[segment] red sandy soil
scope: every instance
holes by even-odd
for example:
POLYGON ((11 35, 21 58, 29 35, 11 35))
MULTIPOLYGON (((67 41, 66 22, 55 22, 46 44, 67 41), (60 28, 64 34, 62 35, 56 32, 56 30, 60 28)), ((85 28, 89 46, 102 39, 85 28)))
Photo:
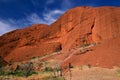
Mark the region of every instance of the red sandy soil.
POLYGON ((109 69, 96 67, 88 68, 87 66, 83 66, 82 70, 81 67, 76 67, 72 69, 71 70, 71 77, 70 77, 70 73, 68 71, 68 74, 67 72, 65 76, 66 80, 70 80, 70 79, 71 78, 71 80, 116 80, 120 80, 120 79, 119 75, 118 77, 119 73, 117 73, 117 69, 109 69))
MULTIPOLYGON (((77 46, 80 46, 84 44, 88 44, 96 42, 101 42, 101 44, 95 47, 94 47, 93 51, 90 51, 82 55, 75 55, 70 58, 67 62, 71 62, 75 65, 80 64, 88 64, 96 65, 96 64, 102 67, 120 66, 119 61, 120 63, 120 58, 119 60, 120 54, 119 55, 120 48, 119 40, 120 34, 120 8, 118 7, 95 7, 97 8, 89 7, 77 7, 70 10, 69 10, 64 14, 55 22, 49 26, 44 24, 36 24, 26 28, 13 31, 5 34, 0 37, 0 52, 1 50, 0 56, 5 60, 8 62, 13 61, 21 61, 30 59, 33 57, 37 56, 41 56, 60 50, 64 53, 77 46)), ((67 53, 70 54, 72 53, 67 53)))

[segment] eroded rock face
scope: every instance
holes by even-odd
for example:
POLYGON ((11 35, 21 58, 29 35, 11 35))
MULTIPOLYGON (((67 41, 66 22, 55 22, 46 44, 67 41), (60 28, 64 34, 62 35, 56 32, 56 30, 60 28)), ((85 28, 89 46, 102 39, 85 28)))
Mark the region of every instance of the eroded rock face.
MULTIPOLYGON (((97 8, 89 7, 77 7, 68 11, 64 14, 55 22, 49 26, 44 24, 39 24, 33 25, 24 29, 21 29, 10 32, 1 36, 0 39, 0 52, 1 50, 0 56, 2 56, 5 60, 9 62, 11 60, 20 61, 32 58, 34 56, 41 56, 58 50, 62 50, 62 52, 64 52, 71 49, 72 48, 86 44, 90 44, 91 43, 104 41, 114 39, 120 37, 120 8, 118 7, 95 7, 97 8)), ((103 52, 103 54, 107 54, 105 53, 103 52)))
POLYGON ((115 38, 120 36, 120 8, 110 7, 100 7, 96 8, 88 7, 78 7, 73 9, 72 9, 65 13, 59 20, 61 27, 62 40, 61 40, 63 48, 63 51, 65 51, 73 47, 79 46, 83 44, 89 43, 102 41, 103 40, 115 38))
POLYGON ((61 17, 63 17, 61 21, 62 31, 63 32, 65 33, 62 33, 63 37, 62 36, 63 51, 65 51, 71 48, 82 45, 82 44, 94 42, 93 41, 91 37, 92 35, 92 29, 94 26, 95 17, 94 19, 95 11, 93 8, 89 7, 78 7, 76 8, 75 8, 69 11, 64 15, 61 17))
POLYGON ((3 36, 0 37, 0 48, 1 52, 0 54, 6 61, 10 62, 11 60, 14 61, 20 61, 30 59, 33 57, 38 56, 43 56, 43 55, 51 53, 57 51, 61 49, 61 43, 59 41, 53 40, 59 38, 59 35, 56 35, 59 33, 56 30, 59 29, 58 27, 57 29, 53 31, 52 30, 48 25, 41 24, 37 24, 35 25, 34 25, 30 27, 24 28, 26 29, 21 29, 13 31, 3 35, 3 36))
POLYGON ((120 46, 120 41, 119 43, 120 38, 114 38, 116 39, 111 39, 103 41, 102 43, 94 47, 89 48, 88 51, 87 51, 82 54, 81 55, 80 51, 78 52, 77 50, 77 54, 74 55, 70 58, 65 61, 64 60, 63 66, 69 65, 67 64, 70 63, 74 66, 77 66, 75 65, 79 66, 91 64, 89 65, 94 66, 100 67, 99 66, 107 68, 119 67, 118 66, 120 67, 120 63, 119 65, 120 59, 119 60, 120 54, 120 48, 119 50, 120 46))

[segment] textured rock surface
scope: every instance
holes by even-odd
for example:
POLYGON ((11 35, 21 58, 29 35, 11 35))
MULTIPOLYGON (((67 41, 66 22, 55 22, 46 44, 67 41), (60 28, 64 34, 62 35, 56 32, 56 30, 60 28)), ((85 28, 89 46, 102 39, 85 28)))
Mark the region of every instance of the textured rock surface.
POLYGON ((55 31, 57 30, 56 28, 53 32, 52 29, 46 25, 42 24, 38 25, 34 25, 30 27, 25 28, 25 29, 16 30, 3 35, 3 36, 0 37, 0 47, 1 45, 0 49, 1 51, 0 55, 4 58, 5 58, 5 60, 9 62, 9 61, 13 60, 16 61, 20 61, 28 59, 32 59, 30 58, 37 56, 41 56, 58 50, 61 49, 61 45, 60 42, 56 41, 50 41, 56 39, 58 37, 60 37, 55 35, 59 33, 55 31))
POLYGON ((120 57, 119 59, 120 55, 120 48, 119 50, 120 46, 120 38, 116 38, 114 39, 106 40, 102 42, 102 43, 97 46, 90 48, 89 51, 85 52, 86 53, 80 54, 78 51, 76 55, 74 55, 70 58, 66 60, 63 64, 64 65, 70 63, 74 66, 77 65, 86 65, 90 64, 92 66, 100 66, 108 68, 112 68, 118 66, 120 67, 119 61, 120 63, 120 57))
MULTIPOLYGON (((114 42, 116 45, 110 45, 108 46, 112 46, 113 48, 118 44, 120 35, 120 8, 118 7, 95 7, 97 8, 89 7, 77 7, 68 11, 64 14, 55 22, 49 26, 44 24, 39 24, 33 25, 24 29, 21 29, 10 32, 1 36, 0 39, 0 52, 1 50, 0 56, 2 56, 5 60, 9 62, 10 60, 19 61, 29 59, 35 56, 40 56, 62 49, 63 52, 70 50, 72 48, 83 45, 84 44, 89 44, 95 42, 100 42, 109 41, 109 43, 107 44, 110 44, 113 39, 118 39, 115 41, 114 42)), ((97 55, 96 53, 95 56, 93 57, 99 57, 99 56, 104 57, 98 60, 98 61, 102 62, 102 60, 108 56, 105 56, 110 53, 111 55, 115 57, 113 61, 117 63, 118 63, 120 59, 117 59, 120 57, 119 52, 120 45, 118 45, 116 49, 107 49, 107 51, 106 53, 104 47, 100 49, 100 50, 104 52, 100 52, 104 55, 99 55, 100 54, 98 47, 95 52, 99 54, 97 55), (115 50, 116 52, 113 51, 115 50)), ((87 57, 86 56, 85 60, 83 58, 83 62, 84 64, 87 57)), ((91 61, 95 61, 96 59, 97 58, 93 58, 91 61)), ((106 63, 101 63, 101 65, 104 65, 108 63, 106 63)), ((111 60, 112 62, 112 59, 108 59, 111 60)), ((89 57, 91 57, 90 54, 89 57)), ((80 56, 76 57, 79 58, 79 57, 80 56)), ((108 58, 112 58, 110 57, 108 57, 108 58)))
POLYGON ((65 13, 61 18, 62 36, 63 34, 62 41, 63 50, 65 50, 65 51, 71 48, 72 47, 82 45, 80 44, 95 42, 102 41, 102 40, 115 38, 120 36, 120 8, 108 7, 93 8, 89 7, 79 7, 72 9, 65 13))

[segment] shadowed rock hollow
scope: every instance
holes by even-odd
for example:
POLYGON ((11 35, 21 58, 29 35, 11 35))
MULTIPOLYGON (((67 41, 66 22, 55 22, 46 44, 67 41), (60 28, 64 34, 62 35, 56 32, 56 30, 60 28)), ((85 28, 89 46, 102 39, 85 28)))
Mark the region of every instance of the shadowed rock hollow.
POLYGON ((75 58, 77 60, 73 61, 76 65, 77 63, 81 64, 84 64, 88 62, 94 65, 99 62, 100 66, 120 66, 119 62, 120 62, 119 56, 120 58, 119 50, 120 52, 120 46, 119 42, 120 38, 120 8, 118 7, 77 7, 70 10, 69 10, 64 14, 55 22, 49 26, 44 24, 36 24, 26 28, 13 31, 5 34, 0 37, 0 52, 1 50, 0 56, 1 56, 8 62, 12 60, 15 61, 20 61, 27 60, 33 57, 38 56, 42 56, 46 54, 49 54, 56 51, 62 50, 63 53, 71 49, 84 44, 90 44, 96 42, 100 42, 102 47, 98 48, 96 46, 95 51, 96 54, 94 56, 94 50, 90 55, 88 54, 80 55, 75 58), (113 42, 114 40, 113 45, 110 45, 112 40, 113 42), (103 60, 107 58, 107 59, 108 60, 104 61, 103 60), (110 57, 114 55, 114 58, 110 57), (102 43, 103 41, 104 43, 103 45, 102 43), (110 54, 109 58, 108 54, 110 54), (78 59, 81 58, 80 60, 78 59), (98 62, 95 61, 97 60, 98 62), (107 63, 110 62, 109 64, 107 63))

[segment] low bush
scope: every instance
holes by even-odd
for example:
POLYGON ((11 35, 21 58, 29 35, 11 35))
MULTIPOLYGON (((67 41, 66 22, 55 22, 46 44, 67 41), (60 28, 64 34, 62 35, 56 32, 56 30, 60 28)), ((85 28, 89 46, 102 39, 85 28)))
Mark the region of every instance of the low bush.
POLYGON ((45 67, 45 71, 48 72, 50 72, 54 70, 50 67, 45 67))
POLYGON ((1 69, 0 74, 0 76, 4 75, 2 76, 10 75, 11 73, 11 71, 2 71, 1 69))
POLYGON ((89 44, 84 44, 80 47, 85 47, 91 45, 89 44))
POLYGON ((33 74, 37 74, 37 72, 31 72, 29 73, 25 71, 13 71, 15 72, 9 71, 0 71, 0 76, 9 76, 10 75, 22 77, 27 77, 32 75, 33 74))
POLYGON ((91 68, 92 67, 91 64, 88 64, 88 68, 91 68))
POLYGON ((31 73, 24 71, 17 71, 13 73, 13 75, 18 76, 23 76, 27 77, 32 75, 33 74, 38 74, 35 72, 29 72, 31 73))

